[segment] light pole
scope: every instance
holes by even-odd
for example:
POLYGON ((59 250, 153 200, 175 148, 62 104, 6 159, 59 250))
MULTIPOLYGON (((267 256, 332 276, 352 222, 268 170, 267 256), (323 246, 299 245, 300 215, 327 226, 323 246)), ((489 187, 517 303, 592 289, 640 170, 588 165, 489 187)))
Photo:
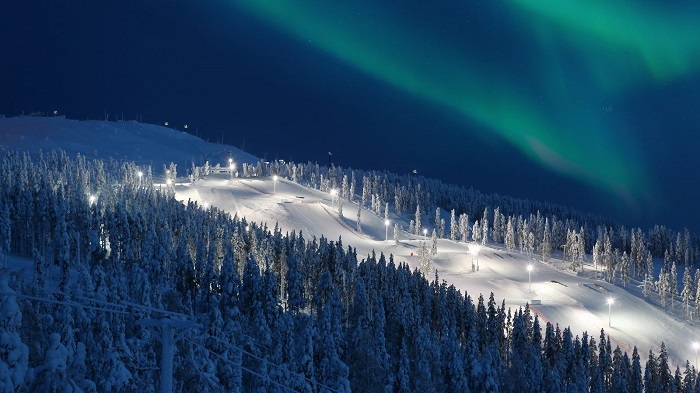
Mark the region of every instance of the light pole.
POLYGON ((139 178, 139 187, 142 187, 142 182, 143 172, 138 170, 137 175, 139 178))
POLYGON ((277 174, 276 176, 275 174, 273 177, 273 194, 276 194, 276 185, 278 178, 277 174))
POLYGON ((608 297, 607 301, 606 301, 609 307, 609 327, 611 327, 611 307, 614 302, 614 298, 610 297, 608 297))
POLYGON ((533 270, 533 266, 530 264, 528 265, 527 266, 528 275, 529 287, 529 291, 531 294, 531 271, 533 270))
POLYGON ((390 222, 387 218, 384 222, 385 226, 385 241, 388 241, 388 229, 390 222))
POLYGON ((424 237, 427 237, 427 228, 426 230, 424 227, 423 232, 424 237))
POLYGON ((698 341, 692 343, 692 348, 694 349, 695 353, 695 365, 696 371, 698 368, 698 351, 700 348, 700 342, 696 342, 698 341))

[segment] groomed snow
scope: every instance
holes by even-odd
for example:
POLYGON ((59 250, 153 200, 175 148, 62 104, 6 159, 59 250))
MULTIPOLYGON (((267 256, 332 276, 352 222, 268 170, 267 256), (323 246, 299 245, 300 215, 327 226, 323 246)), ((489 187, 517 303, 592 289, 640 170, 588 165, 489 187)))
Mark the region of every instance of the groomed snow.
MULTIPOLYGON (((671 314, 641 298, 641 291, 633 279, 626 289, 595 278, 592 265, 586 263, 584 272, 576 274, 566 269, 570 263, 555 259, 545 264, 518 252, 507 252, 501 248, 481 247, 478 259, 480 269, 473 273, 471 269, 472 256, 469 252, 469 244, 439 238, 437 256, 433 258, 433 265, 438 271, 441 279, 467 293, 475 300, 481 293, 487 298, 492 291, 498 301, 505 299, 507 307, 517 308, 538 299, 542 303, 530 306, 541 318, 543 328, 546 321, 565 327, 570 326, 573 334, 580 336, 585 331, 597 340, 603 328, 613 342, 631 354, 635 344, 644 362, 651 348, 658 355, 661 342, 665 342, 673 367, 677 365, 684 369, 686 359, 694 363, 695 353, 690 344, 700 338, 697 324, 671 314), (532 264, 532 293, 528 288, 527 264, 532 264), (614 298, 611 315, 612 326, 608 326, 609 311, 607 301, 609 297, 614 298)), ((254 222, 265 222, 271 230, 277 222, 283 232, 302 231, 306 239, 323 236, 332 241, 341 238, 344 246, 357 247, 358 257, 374 252, 393 255, 396 262, 406 261, 412 269, 418 267, 417 248, 421 240, 430 243, 430 239, 401 231, 399 246, 393 240, 393 228, 396 217, 391 216, 387 242, 384 219, 363 208, 361 215, 362 233, 356 230, 358 204, 344 201, 342 218, 337 213, 337 201, 332 203, 331 194, 307 188, 288 180, 278 179, 276 186, 271 177, 247 178, 232 178, 225 174, 213 174, 193 184, 181 183, 176 186, 176 197, 181 200, 191 199, 205 206, 211 205, 254 222)), ((676 314, 681 315, 682 304, 676 302, 676 314)), ((400 219, 399 224, 406 228, 407 222, 400 219)))
MULTIPOLYGON (((690 343, 700 340, 697 324, 682 317, 681 304, 676 302, 675 310, 670 313, 643 299, 634 280, 625 288, 595 279, 590 265, 585 265, 586 273, 576 275, 564 269, 569 265, 558 260, 548 263, 539 262, 518 253, 509 253, 497 248, 483 247, 479 255, 479 271, 471 272, 472 256, 468 253, 469 245, 442 239, 438 241, 438 254, 433 260, 433 266, 438 269, 440 277, 475 298, 482 294, 486 297, 493 291, 496 300, 505 299, 507 306, 517 308, 535 299, 542 303, 531 306, 543 320, 571 327, 573 334, 579 336, 585 331, 597 340, 602 327, 621 348, 630 351, 635 344, 644 363, 651 348, 658 355, 661 342, 665 342, 673 367, 684 366, 685 360, 695 361, 696 355, 690 343), (608 296, 615 299, 612 309, 612 327, 608 327, 608 296), (531 294, 528 289, 527 263, 533 263, 531 294)), ((361 209, 362 234, 356 230, 357 205, 346 201, 343 205, 344 218, 337 215, 337 202, 333 205, 329 193, 309 189, 282 178, 275 185, 271 178, 232 178, 226 173, 211 175, 193 184, 177 182, 176 197, 181 200, 191 199, 204 206, 212 205, 250 221, 267 223, 272 229, 277 221, 283 231, 303 231, 305 239, 322 235, 331 240, 341 237, 345 248, 349 245, 357 248, 359 258, 373 251, 393 254, 396 262, 406 261, 413 269, 418 265, 416 254, 419 241, 431 239, 400 232, 400 245, 393 242, 393 225, 397 217, 392 215, 387 242, 383 217, 378 217, 366 209, 361 209)), ((257 158, 232 147, 209 143, 193 136, 173 129, 132 122, 76 121, 59 118, 18 117, 0 119, 0 152, 11 150, 35 152, 60 148, 72 155, 79 153, 91 158, 126 160, 152 165, 154 175, 161 175, 162 164, 178 163, 178 174, 184 174, 194 160, 200 165, 205 160, 225 166, 229 157, 238 162, 256 163, 257 158)), ((31 262, 12 258, 9 262, 31 275, 31 262)), ((404 228, 408 227, 408 218, 398 220, 404 228)))

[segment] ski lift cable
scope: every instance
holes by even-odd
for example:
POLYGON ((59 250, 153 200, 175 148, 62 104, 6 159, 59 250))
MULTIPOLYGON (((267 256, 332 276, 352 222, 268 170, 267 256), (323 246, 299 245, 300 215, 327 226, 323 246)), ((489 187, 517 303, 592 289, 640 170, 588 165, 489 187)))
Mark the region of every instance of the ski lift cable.
POLYGON ((125 301, 120 303, 113 303, 108 301, 100 300, 82 296, 68 295, 58 291, 54 293, 62 294, 66 296, 70 296, 76 299, 80 299, 85 300, 99 304, 111 306, 127 311, 130 309, 139 309, 149 311, 158 312, 167 315, 179 317, 187 319, 187 318, 191 318, 188 315, 175 312, 152 307, 130 302, 125 301))
MULTIPOLYGON (((266 362, 271 365, 277 368, 281 368, 282 367, 273 363, 268 360, 261 358, 256 355, 249 352, 244 349, 231 344, 219 338, 214 336, 209 337, 213 339, 232 349, 238 350, 239 351, 252 357, 257 360, 266 362)), ((306 381, 319 386, 327 389, 334 392, 340 392, 337 390, 325 385, 318 382, 313 381, 305 377, 304 378, 306 381)))
MULTIPOLYGON (((281 384, 269 378, 269 376, 265 376, 261 374, 247 368, 241 365, 232 364, 238 368, 239 366, 243 370, 247 372, 271 383, 277 386, 289 391, 296 392, 293 388, 281 384)), ((189 342, 202 348, 218 358, 222 360, 227 363, 231 364, 234 363, 232 361, 199 343, 193 341, 187 338, 184 339, 189 342)), ((272 363, 267 362, 271 365, 272 363)))
POLYGON ((16 296, 17 297, 31 300, 40 301, 56 304, 89 309, 124 315, 132 315, 128 312, 106 308, 102 308, 69 301, 61 301, 45 298, 32 296, 19 293, 15 292, 0 292, 0 295, 16 296))

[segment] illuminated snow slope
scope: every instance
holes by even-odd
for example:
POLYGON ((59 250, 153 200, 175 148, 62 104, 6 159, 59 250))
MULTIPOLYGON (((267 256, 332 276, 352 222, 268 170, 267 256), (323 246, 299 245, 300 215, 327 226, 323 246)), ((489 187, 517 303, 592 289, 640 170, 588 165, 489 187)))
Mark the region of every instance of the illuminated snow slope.
MULTIPOLYGON (((686 359, 694 362, 695 354, 690 344, 698 338, 698 325, 672 315, 643 299, 635 281, 631 281, 626 289, 594 278, 593 267, 588 263, 583 274, 578 275, 564 269, 570 264, 556 259, 547 263, 539 262, 517 252, 509 253, 500 248, 482 247, 478 259, 480 270, 471 272, 472 256, 469 252, 469 244, 440 238, 438 242, 438 254, 433 261, 433 266, 438 269, 440 277, 475 298, 482 294, 486 297, 493 292, 498 302, 504 298, 508 307, 517 308, 534 299, 541 301, 541 305, 531 306, 543 320, 565 327, 570 326, 574 335, 580 335, 585 331, 597 340, 603 327, 614 343, 630 353, 636 344, 642 359, 646 359, 650 348, 658 354, 661 341, 665 342, 674 367, 679 364, 683 370, 686 359), (533 264, 531 294, 528 289, 528 273, 526 268, 529 263, 533 264), (612 327, 608 326, 609 308, 606 302, 609 297, 614 298, 611 313, 612 327)), ((365 208, 361 212, 362 234, 356 230, 357 204, 344 202, 342 219, 337 212, 337 202, 333 207, 330 194, 307 188, 281 178, 274 186, 272 178, 231 178, 224 174, 215 174, 194 184, 182 183, 177 186, 177 198, 184 200, 190 199, 206 206, 215 206, 250 221, 266 223, 271 230, 277 222, 283 231, 301 230, 306 238, 323 236, 333 241, 341 237, 343 243, 357 248, 359 258, 371 252, 393 254, 395 262, 406 261, 412 269, 419 266, 416 254, 418 243, 426 238, 401 232, 399 246, 393 240, 393 217, 386 242, 384 220, 365 208)), ((682 305, 676 302, 676 311, 680 316, 682 305)), ((399 221, 405 228, 409 225, 404 221, 399 221)))
MULTIPOLYGON (((507 306, 516 308, 536 298, 542 303, 532 307, 542 319, 563 326, 571 326, 573 334, 579 336, 585 331, 597 341, 602 327, 621 348, 629 351, 636 344, 643 362, 651 348, 658 355, 660 343, 664 340, 673 364, 683 367, 686 359, 694 363, 695 355, 690 343, 700 338, 697 325, 682 318, 681 305, 671 314, 641 298, 641 292, 633 280, 627 289, 594 279, 591 265, 586 266, 587 273, 577 275, 564 270, 566 264, 560 262, 540 263, 518 253, 509 253, 497 248, 482 248, 478 258, 480 270, 471 272, 472 257, 468 252, 470 245, 443 239, 438 241, 438 253, 433 263, 441 278, 477 299, 480 293, 487 297, 493 291, 497 300, 505 299, 507 306), (608 306, 605 301, 611 296, 615 299, 612 309, 612 327, 608 327, 608 306), (528 289, 527 263, 533 263, 531 294, 528 289)), ((212 205, 250 221, 264 222, 272 229, 277 222, 284 231, 302 231, 305 238, 324 236, 332 241, 342 237, 344 246, 356 247, 360 258, 373 251, 393 255, 396 262, 406 261, 413 269, 418 263, 416 254, 418 242, 424 238, 400 232, 400 245, 393 242, 393 220, 407 229, 409 218, 392 216, 387 240, 383 219, 363 208, 361 214, 362 234, 356 230, 357 205, 346 201, 343 205, 344 218, 339 216, 328 193, 308 189, 282 178, 275 185, 271 177, 231 179, 229 174, 213 174, 192 184, 179 177, 175 196, 181 200, 191 199, 205 206, 212 205)), ((179 163, 178 169, 183 175, 192 160, 208 159, 212 165, 225 165, 230 154, 237 162, 254 162, 256 158, 234 148, 205 142, 188 134, 162 127, 132 122, 73 121, 57 118, 22 118, 0 119, 0 152, 10 149, 35 152, 55 148, 62 148, 72 155, 80 153, 90 158, 133 160, 140 164, 151 163, 156 176, 161 174, 160 165, 171 161, 179 163)))

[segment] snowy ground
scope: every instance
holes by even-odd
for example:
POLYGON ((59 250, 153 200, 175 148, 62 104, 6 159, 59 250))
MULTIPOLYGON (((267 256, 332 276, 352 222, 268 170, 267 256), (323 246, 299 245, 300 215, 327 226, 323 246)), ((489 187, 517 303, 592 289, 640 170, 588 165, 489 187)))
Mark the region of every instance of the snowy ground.
MULTIPOLYGON (((438 269, 440 278, 468 293, 475 299, 482 293, 486 298, 493 291, 498 302, 504 298, 507 306, 515 308, 539 299, 541 304, 531 306, 541 319, 564 327, 570 325, 574 336, 586 331, 597 340, 602 327, 615 343, 630 353, 636 344, 643 360, 652 348, 657 355, 661 341, 665 342, 674 366, 684 367, 685 360, 695 361, 695 353, 691 346, 692 342, 700 339, 698 325, 668 313, 641 297, 641 292, 633 280, 626 288, 595 279, 592 265, 586 265, 584 273, 575 274, 565 268, 570 264, 555 260, 544 263, 516 252, 510 253, 498 248, 482 247, 478 258, 479 270, 473 273, 471 267, 473 257, 469 252, 469 244, 440 239, 438 243, 438 254, 433 261, 433 266, 438 269), (531 282, 533 291, 529 292, 527 265, 532 263, 531 282), (606 301, 610 297, 614 298, 609 326, 609 307, 606 301)), ((418 263, 416 252, 419 241, 430 239, 401 232, 399 246, 393 242, 393 220, 388 231, 388 241, 385 241, 386 231, 383 218, 364 208, 361 213, 362 233, 356 230, 357 204, 344 201, 343 206, 344 218, 337 214, 337 201, 332 201, 330 194, 307 188, 281 178, 276 184, 268 177, 248 179, 232 178, 225 174, 214 174, 193 184, 183 183, 176 187, 177 198, 183 200, 191 199, 205 206, 212 205, 253 222, 266 222, 271 229, 277 222, 283 231, 301 230, 306 238, 324 236, 330 240, 342 239, 344 245, 356 246, 359 258, 373 251, 394 255, 395 261, 406 261, 413 269, 418 263)), ((676 303, 676 314, 681 315, 681 304, 676 303)))
MULTIPOLYGON (((523 255, 492 248, 483 248, 478 257, 480 270, 471 272, 472 256, 468 253, 469 245, 442 239, 438 243, 438 253, 433 262, 442 279, 468 293, 475 299, 480 293, 487 297, 492 291, 497 300, 504 299, 508 306, 515 308, 537 299, 542 304, 531 306, 543 319, 564 326, 571 326, 574 336, 586 331, 597 339, 602 327, 621 348, 629 351, 636 345, 644 362, 651 348, 657 355, 661 341, 665 342, 674 366, 697 358, 690 344, 700 339, 699 326, 682 318, 681 305, 677 303, 675 312, 669 313, 641 297, 641 291, 632 283, 626 289, 592 278, 592 266, 586 265, 587 273, 576 275, 564 269, 568 264, 556 262, 546 264, 530 259, 523 255), (608 327, 608 297, 614 297, 615 302, 612 306, 612 327, 608 327), (527 263, 532 263, 532 293, 528 288, 527 263)), ((405 261, 412 267, 417 267, 416 250, 419 241, 429 239, 400 232, 400 246, 393 242, 393 215, 387 242, 384 220, 363 208, 361 216, 362 234, 356 230, 357 205, 345 201, 343 205, 344 217, 340 217, 328 193, 308 189, 282 178, 275 184, 271 178, 233 179, 227 174, 214 174, 193 184, 183 183, 176 186, 177 198, 184 200, 191 199, 205 206, 212 205, 254 222, 266 222, 271 229, 278 222, 283 231, 301 230, 306 238, 322 235, 331 240, 342 238, 343 245, 357 247, 359 258, 373 251, 394 255, 396 262, 405 261)), ((237 162, 256 162, 256 158, 232 147, 208 143, 191 135, 167 128, 133 122, 72 121, 60 118, 0 118, 0 152, 10 149, 34 152, 60 148, 72 155, 80 153, 90 158, 129 160, 153 166, 154 175, 160 175, 162 163, 178 162, 178 173, 183 175, 193 160, 201 164, 205 158, 213 165, 225 165, 229 156, 237 162)), ((31 274, 31 261, 11 260, 12 264, 31 274)), ((406 229, 408 225, 406 217, 398 222, 406 229)))
POLYGON ((229 146, 206 142, 190 134, 172 129, 133 121, 116 122, 100 121, 82 121, 70 120, 59 117, 15 117, 11 118, 0 118, 0 153, 9 150, 35 152, 61 148, 73 157, 79 153, 90 159, 95 158, 106 160, 110 158, 119 161, 132 161, 139 165, 151 165, 155 174, 161 174, 163 165, 172 162, 178 164, 178 172, 184 174, 186 169, 190 169, 192 161, 201 166, 206 160, 223 162, 226 158, 231 157, 238 163, 244 162, 253 163, 258 161, 256 157, 229 146))

